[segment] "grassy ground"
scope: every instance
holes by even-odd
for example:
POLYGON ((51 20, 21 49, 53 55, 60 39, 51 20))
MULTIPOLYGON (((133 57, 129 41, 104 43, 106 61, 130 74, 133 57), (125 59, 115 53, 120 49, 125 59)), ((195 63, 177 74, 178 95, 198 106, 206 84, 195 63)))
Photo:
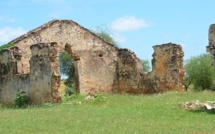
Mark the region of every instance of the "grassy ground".
POLYGON ((179 103, 196 100, 204 101, 213 100, 215 99, 215 92, 204 92, 197 93, 191 92, 179 93, 175 92, 171 92, 163 94, 146 96, 146 95, 133 96, 131 95, 105 95, 107 98, 100 102, 99 99, 86 101, 80 98, 67 101, 57 105, 47 104, 40 107, 29 107, 25 109, 19 109, 0 107, 0 134, 14 134, 12 133, 21 134, 25 133, 28 134, 34 133, 45 134, 65 134, 69 133, 76 134, 159 134, 201 134, 210 134, 215 133, 215 114, 205 112, 189 111, 184 110, 179 107, 179 103))

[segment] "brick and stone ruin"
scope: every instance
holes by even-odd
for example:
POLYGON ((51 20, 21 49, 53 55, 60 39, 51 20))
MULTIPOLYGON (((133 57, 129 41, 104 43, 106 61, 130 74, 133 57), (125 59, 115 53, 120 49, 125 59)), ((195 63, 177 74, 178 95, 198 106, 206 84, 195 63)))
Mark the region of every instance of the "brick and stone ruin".
POLYGON ((125 49, 119 49, 109 43, 104 41, 93 33, 70 20, 54 20, 45 24, 10 42, 15 45, 13 48, 3 50, 0 54, 0 103, 5 104, 13 104, 14 102, 17 91, 23 91, 27 93, 32 104, 41 104, 47 102, 60 102, 60 95, 58 89, 60 85, 60 77, 58 57, 59 52, 64 51, 68 52, 75 61, 76 89, 78 93, 92 95, 98 93, 102 93, 106 92, 113 93, 142 93, 147 94, 163 92, 173 90, 180 91, 184 90, 182 83, 184 75, 183 62, 183 58, 184 54, 180 45, 171 43, 153 46, 154 50, 152 64, 152 71, 148 73, 143 72, 141 61, 136 56, 131 50, 125 49))

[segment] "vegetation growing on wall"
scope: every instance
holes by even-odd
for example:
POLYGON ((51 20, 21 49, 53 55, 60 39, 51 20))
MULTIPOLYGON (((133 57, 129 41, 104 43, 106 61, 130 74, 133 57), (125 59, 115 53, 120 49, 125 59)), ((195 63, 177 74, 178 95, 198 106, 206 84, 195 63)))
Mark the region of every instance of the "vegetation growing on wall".
POLYGON ((92 30, 93 34, 94 33, 101 38, 107 42, 114 45, 115 47, 119 48, 119 46, 112 36, 111 35, 110 29, 109 31, 107 27, 106 29, 99 27, 98 26, 96 30, 92 30))
POLYGON ((1 46, 0 47, 0 53, 5 49, 9 48, 14 46, 14 44, 8 43, 10 44, 5 44, 1 46))

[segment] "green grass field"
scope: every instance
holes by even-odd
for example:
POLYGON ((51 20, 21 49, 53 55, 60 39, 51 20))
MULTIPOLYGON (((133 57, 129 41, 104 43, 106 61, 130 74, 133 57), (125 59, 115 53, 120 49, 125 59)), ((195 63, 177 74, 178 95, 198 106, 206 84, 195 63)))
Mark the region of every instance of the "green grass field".
POLYGON ((1 106, 0 109, 0 134, 53 134, 120 134, 192 134, 210 134, 215 133, 215 114, 208 113, 206 112, 190 111, 185 110, 179 107, 179 103, 196 100, 205 101, 211 100, 214 101, 215 97, 215 92, 203 91, 205 92, 183 92, 185 93, 169 92, 164 94, 150 95, 140 95, 136 96, 132 95, 104 95, 108 98, 100 101, 98 99, 94 100, 86 100, 78 98, 65 101, 61 104, 54 105, 48 104, 38 107, 29 107, 24 109, 8 108, 1 106), (79 105, 79 101, 83 102, 79 105))

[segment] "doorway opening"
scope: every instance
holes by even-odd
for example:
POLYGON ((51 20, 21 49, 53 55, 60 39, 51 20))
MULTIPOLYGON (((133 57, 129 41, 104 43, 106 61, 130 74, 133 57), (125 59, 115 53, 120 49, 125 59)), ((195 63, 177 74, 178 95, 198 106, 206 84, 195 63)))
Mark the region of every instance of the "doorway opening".
POLYGON ((76 64, 77 64, 78 61, 73 58, 72 54, 71 54, 65 50, 58 53, 60 54, 58 55, 59 59, 59 65, 61 77, 61 81, 60 85, 59 90, 61 94, 61 95, 70 96, 73 94, 78 93, 79 91, 78 73, 78 69, 76 64))

